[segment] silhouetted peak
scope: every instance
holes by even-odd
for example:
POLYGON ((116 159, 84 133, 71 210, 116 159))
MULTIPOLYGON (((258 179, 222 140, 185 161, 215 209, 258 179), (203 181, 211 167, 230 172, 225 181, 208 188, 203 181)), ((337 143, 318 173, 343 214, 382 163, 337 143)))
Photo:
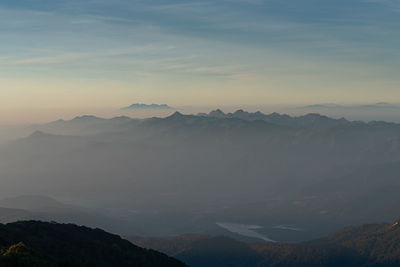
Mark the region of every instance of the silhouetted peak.
POLYGON ((124 110, 147 109, 172 109, 171 107, 166 104, 154 104, 154 103, 149 105, 149 104, 136 103, 126 107, 121 108, 124 110))
POLYGON ((173 119, 182 118, 185 116, 181 113, 177 111, 175 112, 171 115, 168 117, 167 118, 173 119))
POLYGON ((214 110, 209 113, 209 116, 214 117, 224 117, 226 115, 222 110, 218 109, 214 110))
POLYGON ((245 113, 248 113, 246 112, 242 109, 238 109, 240 110, 237 110, 232 114, 237 115, 245 113))
POLYGON ((305 115, 302 117, 311 118, 316 118, 325 117, 318 113, 309 113, 305 115))
POLYGON ((315 121, 328 120, 333 120, 331 121, 335 120, 331 118, 320 114, 318 113, 309 113, 301 117, 300 118, 304 119, 302 120, 311 121, 315 121))
POLYGON ((130 117, 126 116, 119 116, 112 118, 113 119, 132 119, 130 117))
POLYGON ((117 117, 112 118, 109 120, 114 121, 122 122, 127 121, 129 121, 133 119, 127 116, 119 116, 117 117))
POLYGON ((277 118, 275 117, 279 117, 282 115, 276 112, 274 112, 269 115, 271 117, 277 118))
POLYGON ((221 109, 217 109, 210 112, 211 113, 216 113, 221 114, 225 114, 221 109))

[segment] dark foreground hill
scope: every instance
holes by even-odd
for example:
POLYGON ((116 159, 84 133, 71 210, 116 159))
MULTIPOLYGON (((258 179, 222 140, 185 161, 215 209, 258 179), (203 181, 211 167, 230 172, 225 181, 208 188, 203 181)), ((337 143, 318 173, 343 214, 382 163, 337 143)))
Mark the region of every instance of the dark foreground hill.
POLYGON ((19 266, 28 267, 43 267, 50 266, 54 267, 63 266, 68 267, 93 266, 104 267, 108 266, 112 267, 116 266, 155 267, 184 267, 186 265, 161 253, 151 250, 138 247, 123 239, 118 236, 111 234, 99 229, 91 229, 86 227, 69 224, 48 223, 35 221, 25 221, 7 224, 0 224, 0 266, 15 267, 19 266))
POLYGON ((343 266, 381 267, 392 266, 400 266, 400 226, 398 221, 391 224, 373 224, 354 227, 348 227, 325 238, 298 244, 254 243, 244 243, 225 237, 220 237, 193 235, 187 235, 171 238, 150 238, 128 237, 133 243, 162 251, 183 261, 193 267, 226 267, 230 266, 265 267, 301 266, 305 267, 318 266, 330 267, 343 266))

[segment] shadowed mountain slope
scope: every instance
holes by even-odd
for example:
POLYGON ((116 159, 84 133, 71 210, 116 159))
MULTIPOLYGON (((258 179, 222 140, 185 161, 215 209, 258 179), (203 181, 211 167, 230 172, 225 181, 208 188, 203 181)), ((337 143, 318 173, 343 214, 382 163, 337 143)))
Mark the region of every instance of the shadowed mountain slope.
POLYGON ((400 262, 400 226, 398 221, 390 224, 376 224, 348 227, 324 238, 299 244, 249 243, 242 243, 227 237, 221 237, 184 235, 179 237, 155 238, 127 237, 134 243, 145 247, 158 249, 181 260, 194 267, 203 267, 210 266, 221 267, 236 266, 259 267, 301 266, 305 267, 320 266, 343 266, 350 267, 361 266, 365 267, 370 266, 382 267, 391 266, 399 266, 400 262))
POLYGON ((118 236, 110 234, 98 229, 91 229, 86 227, 67 224, 48 223, 35 221, 23 221, 4 225, 0 225, 0 245, 3 249, 2 257, 0 255, 0 261, 6 262, 4 266, 43 266, 37 264, 37 260, 45 262, 50 266, 111 266, 142 266, 144 267, 185 266, 184 264, 161 253, 151 250, 144 249, 136 246, 118 236), (28 261, 23 265, 7 265, 6 263, 12 260, 15 262, 23 261, 28 261), (14 259, 7 258, 12 252, 14 250, 14 259), (28 258, 32 258, 31 263, 28 258))

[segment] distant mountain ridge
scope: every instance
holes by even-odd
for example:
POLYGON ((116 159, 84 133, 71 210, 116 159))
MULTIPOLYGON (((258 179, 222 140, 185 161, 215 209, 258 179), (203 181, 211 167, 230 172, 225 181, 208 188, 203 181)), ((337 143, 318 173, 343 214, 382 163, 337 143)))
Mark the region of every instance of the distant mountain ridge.
POLYGON ((62 120, 62 119, 41 125, 36 125, 30 128, 33 130, 59 135, 93 135, 103 133, 107 133, 118 132, 122 130, 126 130, 130 129, 141 120, 135 119, 125 116, 121 116, 108 119, 94 116, 90 115, 82 115, 74 118, 70 120, 62 120))
POLYGON ((126 107, 121 108, 124 110, 139 110, 154 109, 158 109, 165 110, 172 109, 172 107, 171 107, 166 104, 146 104, 137 103, 126 107))
POLYGON ((322 128, 340 126, 345 125, 349 125, 351 122, 343 118, 339 119, 335 119, 324 116, 317 113, 310 113, 302 116, 294 117, 290 116, 286 114, 273 113, 269 114, 265 114, 259 111, 252 113, 244 111, 240 109, 232 113, 225 113, 219 109, 214 110, 207 114, 203 113, 197 114, 200 116, 229 119, 230 118, 235 118, 248 121, 255 121, 260 120, 272 123, 279 125, 293 127, 309 127, 322 128))
POLYGON ((255 112, 248 112, 240 109, 230 113, 224 113, 220 108, 207 113, 200 113, 196 115, 188 115, 176 112, 167 117, 161 118, 158 117, 145 119, 136 119, 124 116, 107 119, 89 115, 80 116, 70 120, 59 120, 45 124, 36 126, 32 129, 54 134, 71 135, 89 135, 101 133, 127 131, 131 130, 139 124, 146 125, 154 125, 157 123, 169 123, 173 122, 178 123, 203 124, 209 123, 211 127, 229 123, 230 125, 240 124, 239 120, 246 122, 265 122, 271 125, 295 128, 305 128, 324 129, 342 127, 356 127, 385 125, 400 126, 399 124, 389 122, 379 121, 366 122, 360 121, 350 121, 344 118, 337 119, 322 115, 318 113, 309 113, 298 117, 277 113, 265 114, 259 111, 255 112))
POLYGON ((240 109, 232 113, 225 113, 219 109, 206 113, 200 113, 196 115, 188 115, 176 112, 167 117, 161 118, 136 119, 124 116, 107 119, 89 115, 80 116, 70 120, 59 120, 42 125, 35 126, 32 130, 37 130, 48 133, 63 135, 91 135, 103 133, 112 133, 132 130, 139 124, 148 126, 163 123, 165 126, 168 122, 173 127, 172 121, 176 125, 184 123, 194 125, 209 125, 206 127, 216 127, 216 129, 222 125, 236 125, 238 126, 246 122, 255 122, 247 125, 255 125, 256 121, 260 127, 262 125, 267 126, 268 122, 270 126, 274 125, 277 126, 294 128, 325 129, 343 127, 365 127, 389 125, 395 126, 396 125, 400 127, 398 124, 380 121, 365 122, 359 121, 349 121, 344 118, 336 119, 316 113, 311 113, 296 117, 285 114, 280 114, 275 112, 270 114, 265 114, 259 111, 252 113, 240 109))
MULTIPOLYGON (((67 121, 59 121, 54 125, 31 136, 0 147, 0 193, 11 195, 46 195, 49 191, 54 198, 88 200, 96 207, 103 207, 106 202, 112 211, 119 210, 120 220, 113 220, 104 228, 129 233, 135 225, 137 234, 169 235, 190 232, 208 233, 215 230, 215 223, 219 221, 263 226, 263 234, 277 241, 299 241, 316 238, 346 225, 359 224, 380 219, 390 221, 400 214, 400 206, 391 204, 398 201, 400 182, 396 177, 400 160, 400 124, 384 122, 364 122, 334 119, 316 113, 297 117, 276 113, 268 114, 240 110, 230 114, 215 110, 209 114, 187 115, 177 112, 165 118, 151 118, 138 120, 125 117, 110 119, 102 119, 86 116, 67 121), (295 231, 283 233, 271 228, 277 225, 291 225, 305 230, 300 233, 295 231), (116 223, 122 221, 132 223, 132 227, 125 228, 126 224, 116 223), (179 214, 188 219, 184 221, 172 214, 179 214), (159 221, 163 221, 163 225, 155 225, 159 221)), ((47 213, 33 218, 50 218, 47 213)), ((83 222, 94 220, 86 217, 83 222)))

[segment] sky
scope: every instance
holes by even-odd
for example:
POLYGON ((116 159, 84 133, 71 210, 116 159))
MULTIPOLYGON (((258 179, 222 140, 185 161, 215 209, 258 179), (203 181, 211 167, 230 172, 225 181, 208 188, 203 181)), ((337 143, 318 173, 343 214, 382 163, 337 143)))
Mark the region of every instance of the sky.
POLYGON ((230 106, 304 105, 322 103, 354 104, 382 102, 400 103, 400 2, 396 0, 186 0, 1 0, 0 6, 0 121, 25 120, 51 113, 61 116, 65 110, 80 112, 89 110, 114 109, 136 103, 165 103, 175 107, 230 106))

